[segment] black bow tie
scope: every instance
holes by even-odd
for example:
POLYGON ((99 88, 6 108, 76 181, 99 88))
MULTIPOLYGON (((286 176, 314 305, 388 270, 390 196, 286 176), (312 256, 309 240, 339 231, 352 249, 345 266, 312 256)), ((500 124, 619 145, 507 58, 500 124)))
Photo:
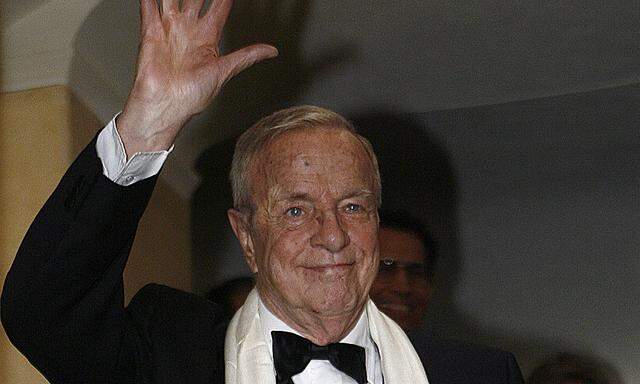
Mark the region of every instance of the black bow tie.
POLYGON ((359 384, 363 384, 367 382, 364 348, 356 345, 344 343, 337 343, 319 346, 302 337, 289 332, 272 331, 273 353, 277 384, 293 384, 291 377, 302 372, 311 360, 328 360, 333 366, 351 377, 359 384))

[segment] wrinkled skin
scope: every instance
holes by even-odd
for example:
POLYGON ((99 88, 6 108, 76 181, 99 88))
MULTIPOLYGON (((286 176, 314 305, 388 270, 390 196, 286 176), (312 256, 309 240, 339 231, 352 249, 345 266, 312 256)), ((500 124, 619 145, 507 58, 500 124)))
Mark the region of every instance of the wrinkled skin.
POLYGON ((377 231, 378 227, 377 198, 374 194, 374 169, 360 142, 349 132, 332 128, 317 128, 286 132, 274 140, 254 161, 251 174, 251 195, 256 208, 252 216, 233 210, 229 211, 230 220, 244 251, 248 264, 257 277, 257 286, 264 303, 274 314, 315 343, 322 345, 341 340, 356 323, 363 309, 378 267, 377 231))

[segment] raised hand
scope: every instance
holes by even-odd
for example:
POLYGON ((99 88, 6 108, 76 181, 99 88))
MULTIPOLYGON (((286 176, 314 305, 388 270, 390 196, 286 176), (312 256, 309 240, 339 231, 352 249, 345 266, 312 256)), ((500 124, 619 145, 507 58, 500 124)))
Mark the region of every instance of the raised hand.
POLYGON ((118 117, 117 124, 128 158, 136 152, 161 150, 169 148, 184 125, 192 116, 204 110, 228 80, 243 70, 260 61, 278 55, 274 47, 263 44, 251 45, 226 55, 219 55, 219 43, 222 31, 232 5, 232 0, 215 0, 204 16, 198 17, 205 0, 184 0, 181 10, 178 0, 163 0, 161 12, 155 0, 140 0, 141 14, 141 40, 135 80, 122 114, 118 117))

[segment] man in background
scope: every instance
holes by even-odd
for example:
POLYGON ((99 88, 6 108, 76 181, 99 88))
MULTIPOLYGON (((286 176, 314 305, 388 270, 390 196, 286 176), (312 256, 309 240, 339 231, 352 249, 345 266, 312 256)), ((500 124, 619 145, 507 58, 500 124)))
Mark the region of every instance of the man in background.
POLYGON ((380 309, 394 320, 407 332, 422 328, 427 305, 433 291, 433 278, 437 260, 437 247, 431 234, 419 220, 402 210, 386 211, 382 210, 380 214, 380 229, 378 234, 380 251, 380 265, 378 275, 374 283, 370 294, 373 300, 380 309))

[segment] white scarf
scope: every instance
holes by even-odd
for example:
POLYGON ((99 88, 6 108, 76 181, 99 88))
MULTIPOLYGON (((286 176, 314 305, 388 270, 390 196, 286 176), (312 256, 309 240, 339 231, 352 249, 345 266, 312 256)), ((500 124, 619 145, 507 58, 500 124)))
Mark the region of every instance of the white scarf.
MULTIPOLYGON (((258 311, 259 297, 255 288, 249 295, 245 303, 232 319, 227 330, 225 342, 225 384, 275 384, 275 373, 273 361, 263 334, 258 311)), ((383 375, 385 384, 429 384, 421 362, 408 338, 398 325, 377 309, 374 303, 369 299, 366 305, 366 309, 371 337, 378 347, 380 354, 383 375)))

